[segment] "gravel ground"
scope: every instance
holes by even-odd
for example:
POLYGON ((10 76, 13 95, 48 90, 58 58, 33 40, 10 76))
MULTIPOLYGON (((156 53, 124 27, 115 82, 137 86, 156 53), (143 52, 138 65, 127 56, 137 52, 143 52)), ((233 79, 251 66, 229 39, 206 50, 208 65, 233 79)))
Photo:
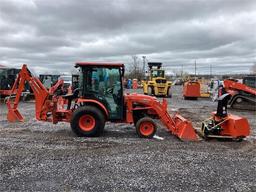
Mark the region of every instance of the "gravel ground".
MULTIPOLYGON (((61 123, 54 125, 44 122, 39 122, 34 119, 34 103, 20 103, 21 112, 26 118, 25 123, 9 123, 5 120, 6 116, 6 105, 0 104, 0 191, 8 191, 12 190, 23 191, 256 191, 256 127, 255 112, 249 111, 238 111, 230 110, 229 112, 247 117, 250 123, 252 131, 251 136, 241 142, 218 141, 214 140, 195 142, 183 142, 171 135, 160 125, 157 134, 165 140, 152 139, 150 140, 138 138, 132 125, 122 124, 106 124, 104 136, 97 138, 79 138, 74 135, 67 123, 61 123)), ((200 122, 209 116, 210 112, 216 110, 216 103, 206 99, 200 99, 196 101, 185 101, 180 97, 181 87, 175 86, 173 90, 173 98, 168 99, 170 111, 177 110, 184 116, 192 121, 195 127, 200 127, 200 122)))

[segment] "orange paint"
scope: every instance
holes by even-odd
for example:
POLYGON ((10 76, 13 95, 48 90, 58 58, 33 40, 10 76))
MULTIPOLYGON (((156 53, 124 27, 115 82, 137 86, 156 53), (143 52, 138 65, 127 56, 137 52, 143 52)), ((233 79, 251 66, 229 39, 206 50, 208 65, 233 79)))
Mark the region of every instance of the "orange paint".
POLYGON ((186 81, 183 87, 183 96, 186 97, 193 97, 195 98, 200 97, 200 83, 196 81, 188 81, 187 83, 186 81))
POLYGON ((95 128, 96 122, 96 121, 93 116, 87 114, 82 116, 81 116, 79 120, 79 124, 80 128, 84 131, 89 131, 93 130, 94 126, 95 128))
POLYGON ((146 122, 142 122, 140 125, 139 130, 140 128, 140 133, 145 136, 147 136, 151 135, 154 131, 154 124, 150 123, 152 122, 147 121, 146 122))

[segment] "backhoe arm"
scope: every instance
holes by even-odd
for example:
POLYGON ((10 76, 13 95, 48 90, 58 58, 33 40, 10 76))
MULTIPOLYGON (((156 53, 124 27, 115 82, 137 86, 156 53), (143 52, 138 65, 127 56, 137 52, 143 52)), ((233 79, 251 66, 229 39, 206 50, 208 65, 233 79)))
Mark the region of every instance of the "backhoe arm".
POLYGON ((10 122, 19 121, 24 121, 23 117, 18 110, 18 103, 19 103, 22 92, 24 89, 25 83, 28 82, 33 92, 35 97, 35 101, 36 119, 39 120, 47 120, 47 113, 51 107, 50 106, 50 100, 48 100, 50 95, 48 91, 43 85, 38 78, 34 77, 33 77, 26 64, 24 64, 20 72, 17 77, 13 86, 11 90, 11 96, 15 93, 16 96, 14 102, 11 102, 10 97, 9 97, 7 101, 8 113, 7 118, 10 122))

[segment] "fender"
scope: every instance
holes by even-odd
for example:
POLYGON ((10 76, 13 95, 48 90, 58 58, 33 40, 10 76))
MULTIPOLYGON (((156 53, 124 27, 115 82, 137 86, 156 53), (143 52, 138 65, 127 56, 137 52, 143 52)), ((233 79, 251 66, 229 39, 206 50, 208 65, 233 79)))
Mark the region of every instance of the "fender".
POLYGON ((109 113, 105 106, 101 103, 98 101, 90 99, 85 99, 79 98, 77 101, 77 103, 92 103, 98 105, 96 106, 100 106, 98 107, 104 111, 107 118, 109 117, 109 113))

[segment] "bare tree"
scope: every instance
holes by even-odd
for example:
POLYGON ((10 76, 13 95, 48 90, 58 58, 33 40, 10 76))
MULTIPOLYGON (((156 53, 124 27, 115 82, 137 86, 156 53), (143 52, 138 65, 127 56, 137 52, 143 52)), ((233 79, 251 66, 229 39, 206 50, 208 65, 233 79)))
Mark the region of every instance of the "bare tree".
POLYGON ((127 76, 125 77, 132 79, 137 78, 135 79, 141 80, 143 77, 144 76, 143 71, 143 66, 140 61, 137 55, 133 55, 132 57, 131 55, 132 61, 132 63, 130 65, 127 76))

